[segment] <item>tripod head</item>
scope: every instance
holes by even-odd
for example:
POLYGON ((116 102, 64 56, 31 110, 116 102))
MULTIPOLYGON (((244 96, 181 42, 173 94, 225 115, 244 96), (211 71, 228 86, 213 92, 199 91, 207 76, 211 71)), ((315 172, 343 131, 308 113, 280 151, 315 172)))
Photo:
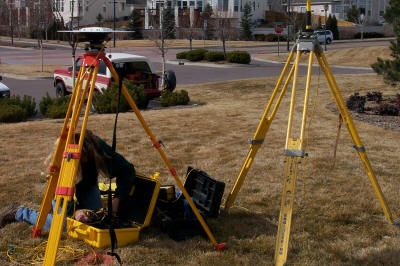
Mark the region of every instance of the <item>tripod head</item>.
POLYGON ((114 30, 110 28, 100 27, 85 27, 87 28, 82 28, 77 30, 57 31, 59 32, 63 32, 75 34, 77 37, 78 42, 89 42, 89 44, 84 49, 96 52, 97 52, 105 48, 105 42, 107 42, 111 39, 110 34, 112 33, 125 32, 132 32, 130 31, 114 31, 114 30))

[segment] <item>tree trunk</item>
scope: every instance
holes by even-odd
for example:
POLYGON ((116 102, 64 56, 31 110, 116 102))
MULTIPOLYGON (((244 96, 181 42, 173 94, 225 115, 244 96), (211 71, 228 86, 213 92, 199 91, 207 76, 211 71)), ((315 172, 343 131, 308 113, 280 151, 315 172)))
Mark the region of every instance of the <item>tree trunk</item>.
POLYGON ((73 81, 72 83, 74 89, 75 86, 75 82, 76 70, 75 57, 76 59, 75 54, 75 50, 76 49, 72 48, 72 72, 73 70, 72 76, 73 81))
POLYGON ((224 57, 226 60, 226 51, 225 42, 225 38, 224 34, 222 34, 222 38, 223 48, 224 57))
POLYGON ((165 83, 165 67, 166 63, 165 56, 165 50, 164 48, 165 42, 163 34, 162 33, 161 46, 162 63, 161 84, 161 88, 164 89, 165 83))

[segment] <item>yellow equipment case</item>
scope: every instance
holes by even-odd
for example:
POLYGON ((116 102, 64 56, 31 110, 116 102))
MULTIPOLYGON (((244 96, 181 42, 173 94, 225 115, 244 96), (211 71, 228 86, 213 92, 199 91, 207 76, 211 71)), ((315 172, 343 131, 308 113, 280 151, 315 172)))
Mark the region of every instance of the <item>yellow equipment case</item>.
MULTIPOLYGON (((160 188, 160 183, 158 179, 158 173, 155 173, 154 176, 147 177, 140 174, 136 174, 136 178, 130 201, 129 210, 133 221, 130 227, 122 228, 115 228, 114 230, 116 234, 118 246, 123 246, 138 241, 140 230, 148 226, 149 226, 157 200, 160 188)), ((107 247, 111 245, 109 229, 96 228, 94 223, 91 225, 80 222, 71 218, 67 218, 67 232, 69 236, 82 240, 94 247, 101 248, 107 247)), ((101 190, 105 189, 109 185, 99 184, 101 190)), ((104 196, 102 200, 106 200, 104 196)))

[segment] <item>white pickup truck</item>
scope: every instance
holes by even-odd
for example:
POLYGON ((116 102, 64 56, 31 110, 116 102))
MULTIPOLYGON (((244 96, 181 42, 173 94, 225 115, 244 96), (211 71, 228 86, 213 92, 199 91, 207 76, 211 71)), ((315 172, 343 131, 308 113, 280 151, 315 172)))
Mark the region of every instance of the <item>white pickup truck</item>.
MULTIPOLYGON (((156 73, 149 59, 143 56, 134 55, 125 53, 110 53, 105 56, 109 57, 114 66, 118 65, 118 68, 124 67, 126 74, 123 78, 130 80, 136 84, 143 87, 148 99, 149 100, 160 96, 161 92, 159 88, 159 82, 160 78, 156 73)), ((54 71, 54 86, 56 90, 56 95, 61 96, 66 95, 72 92, 72 73, 73 71, 71 66, 67 68, 59 68, 54 71)), ((95 90, 101 93, 103 90, 108 88, 113 80, 110 70, 106 67, 105 63, 101 60, 95 85, 95 90)), ((164 89, 173 91, 176 86, 176 80, 175 73, 168 69, 165 73, 166 79, 164 89)), ((77 75, 84 56, 79 56, 76 61, 76 75, 77 75)))

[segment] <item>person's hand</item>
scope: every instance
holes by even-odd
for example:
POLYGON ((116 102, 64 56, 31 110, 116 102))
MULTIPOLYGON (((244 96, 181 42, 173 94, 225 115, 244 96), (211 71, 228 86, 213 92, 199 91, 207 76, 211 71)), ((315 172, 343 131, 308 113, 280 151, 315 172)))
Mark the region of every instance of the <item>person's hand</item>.
POLYGON ((118 198, 114 198, 112 201, 112 211, 113 215, 117 214, 120 201, 120 199, 118 198))
POLYGON ((90 218, 87 215, 85 210, 77 210, 75 213, 75 220, 85 223, 86 223, 90 222, 90 218))

